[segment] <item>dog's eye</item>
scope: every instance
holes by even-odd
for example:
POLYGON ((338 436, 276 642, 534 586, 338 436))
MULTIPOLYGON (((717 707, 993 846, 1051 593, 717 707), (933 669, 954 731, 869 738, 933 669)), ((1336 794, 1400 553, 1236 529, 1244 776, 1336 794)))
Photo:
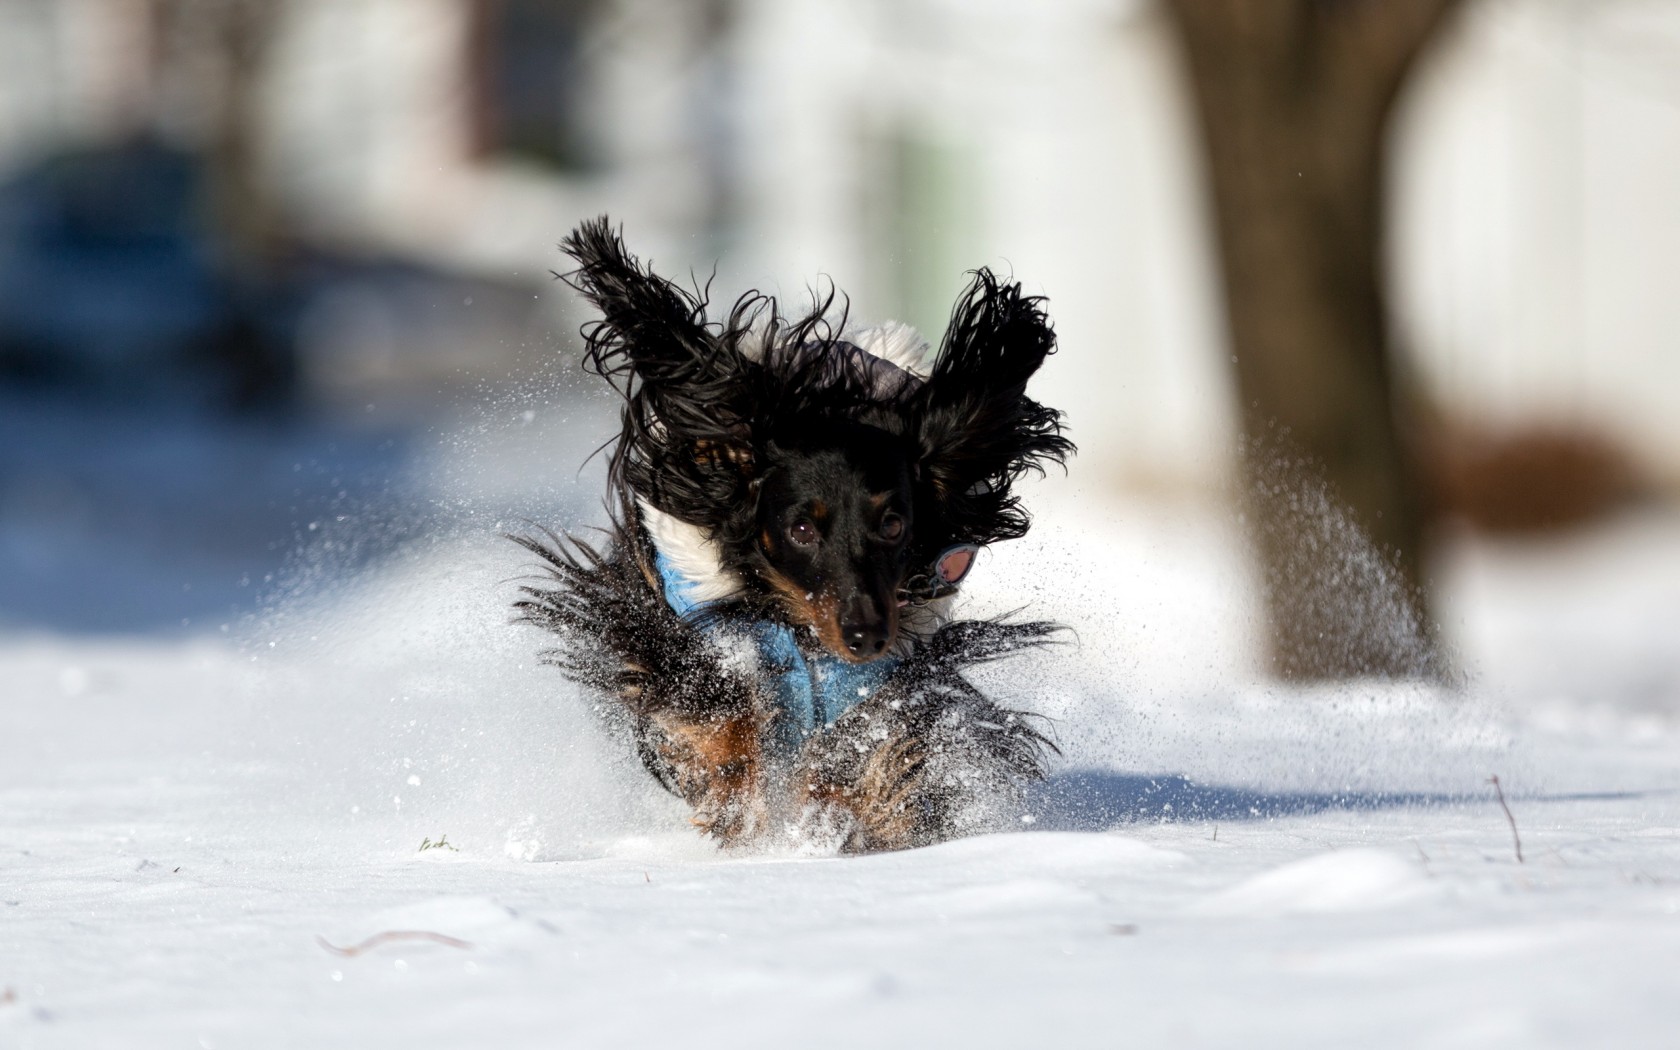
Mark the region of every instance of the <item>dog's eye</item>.
POLYGON ((885 539, 890 541, 899 539, 904 531, 904 520, 898 514, 888 514, 881 520, 878 530, 880 535, 885 539))
POLYGON ((790 537, 797 545, 808 546, 815 544, 820 537, 817 529, 813 523, 806 519, 800 519, 791 526, 788 531, 790 537))

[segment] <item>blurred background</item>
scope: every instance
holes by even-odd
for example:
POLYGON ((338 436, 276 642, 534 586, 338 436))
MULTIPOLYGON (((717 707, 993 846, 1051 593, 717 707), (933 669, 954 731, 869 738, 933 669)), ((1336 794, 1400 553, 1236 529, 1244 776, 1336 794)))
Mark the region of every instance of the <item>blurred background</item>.
MULTIPOLYGON (((1260 526, 1258 549, 1274 622, 1304 603, 1263 502, 1255 445, 1272 439, 1319 474, 1384 551, 1424 623, 1438 617, 1427 598, 1466 542, 1534 543, 1639 517, 1647 544, 1680 538, 1666 507, 1680 488, 1680 190, 1680 4, 1672 0, 1275 0, 0 0, 0 626, 15 632, 212 632, 256 607, 301 552, 337 542, 363 561, 402 547, 442 512, 569 522, 599 497, 577 466, 606 434, 611 406, 575 374, 581 306, 553 277, 556 241, 583 218, 608 212, 662 274, 714 276, 715 301, 755 287, 798 301, 820 277, 849 293, 854 319, 905 318, 936 339, 968 268, 991 264, 1049 297, 1062 348, 1033 389, 1067 414, 1081 449, 1067 498, 1107 506, 1176 504, 1260 526)), ((1356 645, 1313 657, 1273 629, 1272 667, 1309 678, 1400 669, 1356 645)))

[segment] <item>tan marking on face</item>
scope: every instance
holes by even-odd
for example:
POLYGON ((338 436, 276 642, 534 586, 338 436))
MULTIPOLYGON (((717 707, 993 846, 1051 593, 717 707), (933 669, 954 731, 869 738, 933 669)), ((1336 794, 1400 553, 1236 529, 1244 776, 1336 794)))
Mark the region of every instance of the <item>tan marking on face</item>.
POLYGON ((803 587, 771 569, 763 577, 777 593, 795 624, 812 628, 823 647, 835 655, 853 662, 858 662, 846 649, 840 628, 838 604, 831 595, 821 592, 809 592, 803 587))
MULTIPOLYGON (((793 621, 798 625, 812 628, 820 644, 830 653, 849 663, 868 663, 873 661, 854 655, 846 646, 839 619, 839 602, 831 595, 821 591, 808 592, 801 586, 770 569, 763 574, 763 578, 777 593, 793 621)), ((896 640, 899 618, 896 606, 890 606, 885 610, 889 636, 896 640)))
POLYGON ((830 515, 830 511, 825 501, 819 499, 813 501, 809 510, 809 516, 814 523, 820 525, 826 522, 830 515))

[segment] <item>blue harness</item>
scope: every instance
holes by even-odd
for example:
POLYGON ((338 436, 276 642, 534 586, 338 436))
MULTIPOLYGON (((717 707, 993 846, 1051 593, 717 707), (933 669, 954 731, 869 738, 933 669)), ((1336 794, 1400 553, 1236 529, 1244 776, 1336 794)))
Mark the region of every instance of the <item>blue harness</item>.
MULTIPOLYGON (((896 657, 883 657, 866 664, 855 664, 827 654, 808 655, 800 651, 791 628, 761 620, 747 625, 742 633, 752 641, 784 717, 778 722, 777 743, 789 755, 795 753, 806 738, 835 720, 882 685, 899 663, 896 657)), ((655 558, 667 605, 684 620, 693 623, 711 602, 698 602, 691 596, 698 582, 682 575, 662 552, 655 558)))

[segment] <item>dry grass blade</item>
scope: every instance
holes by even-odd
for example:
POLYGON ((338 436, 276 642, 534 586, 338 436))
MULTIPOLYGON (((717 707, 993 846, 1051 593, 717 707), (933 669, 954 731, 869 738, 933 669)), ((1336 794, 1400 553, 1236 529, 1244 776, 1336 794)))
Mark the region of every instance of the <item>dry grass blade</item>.
POLYGON ((1506 801, 1498 776, 1494 775, 1489 778, 1489 782, 1495 789, 1497 799, 1507 818, 1513 836, 1516 858, 1519 864, 1524 863, 1522 846, 1514 816, 1506 801))
POLYGON ((352 957, 363 954, 387 943, 399 941, 427 941, 465 950, 474 948, 471 943, 450 936, 428 931, 384 931, 348 948, 343 948, 333 945, 323 937, 317 936, 317 942, 325 949, 339 956, 352 957))

